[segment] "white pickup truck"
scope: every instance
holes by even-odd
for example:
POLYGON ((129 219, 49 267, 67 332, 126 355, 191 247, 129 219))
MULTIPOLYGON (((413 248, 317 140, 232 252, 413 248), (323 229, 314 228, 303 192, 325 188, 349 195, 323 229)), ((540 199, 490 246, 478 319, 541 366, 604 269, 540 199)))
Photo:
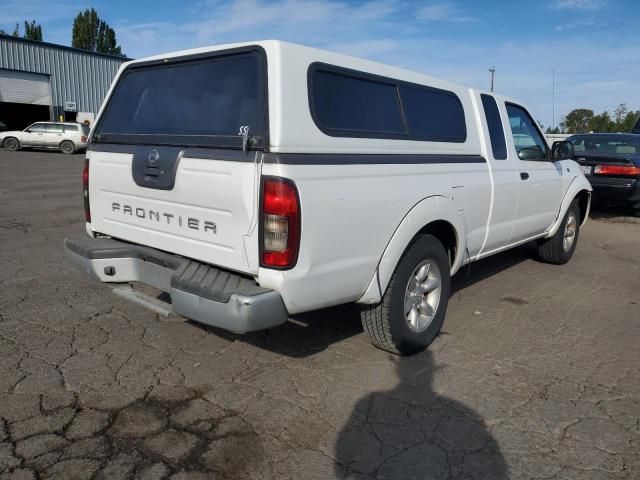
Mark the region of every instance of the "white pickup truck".
POLYGON ((558 265, 567 262, 574 252, 580 227, 588 217, 591 187, 571 157, 571 145, 561 141, 549 148, 531 114, 518 102, 420 74, 356 58, 278 41, 264 41, 189 50, 123 64, 101 109, 91 136, 83 175, 87 238, 64 241, 70 261, 99 281, 114 283, 141 282, 170 294, 172 311, 191 319, 238 333, 274 327, 287 321, 289 315, 349 302, 361 303, 363 327, 376 347, 408 355, 425 348, 435 337, 443 324, 453 275, 462 265, 527 242, 536 241, 541 260, 558 265))

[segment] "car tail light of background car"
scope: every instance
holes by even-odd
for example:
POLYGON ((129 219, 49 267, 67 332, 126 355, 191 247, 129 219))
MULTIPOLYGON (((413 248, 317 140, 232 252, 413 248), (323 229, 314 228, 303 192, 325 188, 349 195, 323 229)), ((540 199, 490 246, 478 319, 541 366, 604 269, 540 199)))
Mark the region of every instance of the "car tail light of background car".
POLYGON ((606 165, 602 164, 594 166, 594 173, 598 175, 625 176, 635 176, 640 175, 640 168, 633 165, 606 165))
POLYGON ((292 268, 296 263, 300 244, 301 216, 298 192, 294 183, 286 179, 271 177, 265 177, 262 184, 260 237, 261 257, 261 266, 269 268, 284 269, 292 268))
POLYGON ((91 217, 89 201, 89 158, 85 158, 82 176, 83 194, 84 204, 85 218, 87 222, 91 222, 91 217))
POLYGON ((87 141, 87 137, 86 135, 82 135, 81 137, 81 141, 82 143, 86 143, 87 141))

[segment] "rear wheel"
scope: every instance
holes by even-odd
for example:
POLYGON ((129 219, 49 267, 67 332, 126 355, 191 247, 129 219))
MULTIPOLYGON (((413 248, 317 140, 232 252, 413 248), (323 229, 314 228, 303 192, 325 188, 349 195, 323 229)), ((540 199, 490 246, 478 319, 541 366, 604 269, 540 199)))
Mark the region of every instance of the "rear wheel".
POLYGON ((5 149, 12 151, 16 151, 20 149, 20 144, 18 140, 13 137, 9 137, 4 140, 3 145, 5 149))
POLYGON ((377 347, 396 354, 409 355, 424 350, 436 337, 443 323, 451 288, 450 269, 447 252, 439 240, 431 235, 424 235, 417 238, 404 254, 397 266, 381 302, 375 305, 364 305, 360 314, 364 330, 368 333, 372 343, 377 347))
POLYGON ((68 140, 66 140, 60 143, 60 149, 63 153, 68 154, 73 154, 75 151, 75 146, 73 142, 68 140))
POLYGON ((568 262, 574 253, 578 241, 580 226, 580 208, 575 198, 569 207, 557 232, 553 237, 539 241, 538 248, 538 255, 541 261, 547 263, 560 265, 568 262))

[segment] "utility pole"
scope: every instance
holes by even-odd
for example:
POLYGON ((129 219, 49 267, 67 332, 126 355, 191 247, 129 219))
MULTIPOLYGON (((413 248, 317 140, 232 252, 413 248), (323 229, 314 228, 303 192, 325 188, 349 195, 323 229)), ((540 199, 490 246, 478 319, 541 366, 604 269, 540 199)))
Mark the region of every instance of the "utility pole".
POLYGON ((556 127, 555 120, 555 68, 553 68, 552 71, 552 120, 552 129, 556 127))
POLYGON ((496 70, 494 65, 489 70, 490 73, 491 71, 491 84, 490 91, 493 92, 494 90, 494 79, 496 70))

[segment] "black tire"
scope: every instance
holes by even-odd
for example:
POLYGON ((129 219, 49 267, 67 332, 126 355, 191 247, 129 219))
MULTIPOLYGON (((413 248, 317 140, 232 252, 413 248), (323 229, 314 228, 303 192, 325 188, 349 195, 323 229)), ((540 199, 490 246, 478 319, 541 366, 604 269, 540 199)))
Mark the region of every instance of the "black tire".
POLYGON ((404 253, 395 270, 381 302, 374 305, 363 305, 361 309, 361 319, 364 330, 368 334, 373 345, 383 350, 400 355, 410 355, 424 350, 435 338, 441 329, 444 319, 451 290, 451 284, 449 258, 446 250, 440 241, 432 235, 423 235, 416 238, 404 253), (437 266, 441 277, 439 301, 432 319, 426 328, 419 332, 410 329, 405 310, 405 293, 416 268, 426 260, 434 262, 437 266))
POLYGON ((73 142, 69 140, 65 140, 60 143, 60 149, 63 153, 67 154, 71 154, 75 153, 75 146, 73 142))
POLYGON ((547 239, 540 240, 538 243, 538 256, 541 261, 546 263, 560 265, 567 263, 571 258, 575 250, 578 241, 580 229, 580 208, 576 199, 574 199, 567 211, 558 230, 554 236, 547 239), (575 221, 575 231, 571 245, 568 249, 564 247, 565 234, 567 231, 567 225, 571 216, 575 221))
POLYGON ((20 150, 20 144, 17 138, 13 137, 8 137, 4 139, 3 143, 3 147, 8 150, 11 151, 16 151, 20 150))

